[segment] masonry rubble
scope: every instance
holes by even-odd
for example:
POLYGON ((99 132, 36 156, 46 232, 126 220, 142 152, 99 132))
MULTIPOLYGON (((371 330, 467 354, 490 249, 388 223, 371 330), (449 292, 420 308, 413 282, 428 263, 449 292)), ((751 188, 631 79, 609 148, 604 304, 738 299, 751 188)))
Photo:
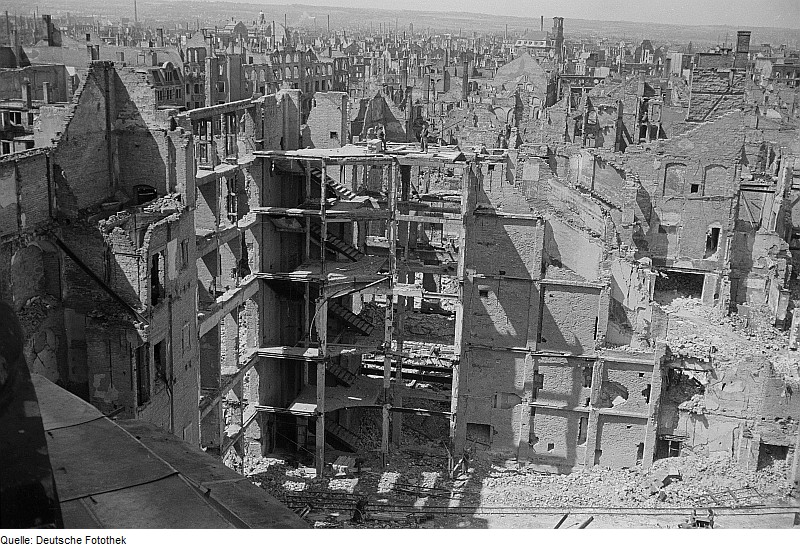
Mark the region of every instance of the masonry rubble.
MULTIPOLYGON (((282 90, 267 95, 229 92, 222 102, 186 110, 163 108, 151 83, 138 71, 106 61, 94 62, 68 109, 50 110, 36 135, 44 147, 0 158, 0 297, 14 304, 28 332, 26 354, 36 370, 118 418, 144 418, 255 475, 276 455, 314 469, 305 486, 321 485, 331 463, 342 454, 366 455, 375 470, 427 445, 429 465, 441 473, 465 455, 475 457, 474 473, 488 475, 492 460, 513 463, 521 477, 506 484, 526 497, 565 506, 577 496, 568 487, 597 485, 587 497, 598 505, 647 503, 675 505, 712 488, 698 472, 716 470, 735 477, 737 490, 754 486, 773 497, 784 495, 798 479, 799 355, 789 342, 798 292, 792 252, 794 153, 758 128, 760 113, 747 103, 746 80, 736 69, 700 68, 687 91, 689 101, 664 110, 656 89, 642 80, 556 101, 553 74, 525 55, 497 72, 493 84, 467 112, 439 112, 440 125, 450 117, 463 146, 433 145, 423 153, 415 143, 411 106, 382 91, 354 101, 341 92, 282 90), (389 142, 376 149, 361 140, 376 123, 385 126, 389 142), (681 471, 667 484, 659 472, 673 463, 681 471), (603 474, 617 487, 614 495, 602 495, 603 474), (502 117, 497 143, 484 143, 502 117), (724 101, 709 100, 725 79, 724 101)), ((487 502, 507 497, 505 478, 486 477, 487 502)))

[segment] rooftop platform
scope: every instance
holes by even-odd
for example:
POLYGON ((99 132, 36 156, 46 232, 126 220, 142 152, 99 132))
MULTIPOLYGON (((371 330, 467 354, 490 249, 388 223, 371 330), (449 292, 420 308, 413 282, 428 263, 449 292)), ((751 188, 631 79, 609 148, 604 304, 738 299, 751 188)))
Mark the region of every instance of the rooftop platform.
POLYGON ((289 272, 263 273, 256 273, 257 277, 267 280, 282 280, 296 282, 324 282, 329 285, 376 282, 388 274, 388 259, 384 257, 366 256, 354 262, 325 261, 325 272, 322 271, 322 265, 319 260, 306 262, 289 272))
POLYGON ((199 449, 142 420, 123 420, 116 423, 103 415, 94 407, 41 376, 33 375, 32 379, 38 399, 65 528, 304 528, 305 523, 277 500, 199 449))
POLYGON ((340 148, 328 149, 301 149, 289 151, 278 150, 258 151, 254 152, 254 156, 276 160, 293 160, 317 162, 327 165, 338 165, 366 163, 376 165, 398 163, 405 165, 439 165, 458 162, 464 162, 468 159, 463 152, 456 147, 429 145, 427 152, 422 152, 418 144, 414 143, 387 143, 386 150, 379 152, 371 151, 367 143, 363 142, 358 144, 348 144, 340 148))
MULTIPOLYGON (((377 405, 378 397, 382 390, 383 380, 363 376, 359 376, 353 385, 349 387, 325 387, 325 411, 328 412, 340 409, 359 407, 372 407, 377 405)), ((310 385, 303 388, 300 393, 284 412, 294 415, 309 416, 317 415, 317 402, 316 387, 310 385)))

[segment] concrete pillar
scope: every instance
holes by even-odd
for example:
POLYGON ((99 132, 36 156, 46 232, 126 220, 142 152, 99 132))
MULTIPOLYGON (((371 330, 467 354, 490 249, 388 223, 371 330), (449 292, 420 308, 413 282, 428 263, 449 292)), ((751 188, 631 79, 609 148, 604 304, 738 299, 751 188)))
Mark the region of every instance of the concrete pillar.
POLYGON ((704 305, 713 306, 715 299, 716 292, 719 282, 719 275, 714 273, 707 273, 704 277, 704 282, 701 296, 701 300, 704 305))
POLYGON ((587 424, 587 438, 585 446, 584 469, 590 469, 594 464, 596 450, 600 450, 600 442, 598 438, 599 412, 597 407, 601 393, 604 364, 603 359, 597 359, 593 365, 589 416, 587 424))
POLYGON ((790 474, 790 480, 793 484, 793 489, 795 496, 800 495, 800 426, 797 429, 797 435, 794 446, 794 453, 791 471, 790 474))
POLYGON ((660 409, 660 404, 664 373, 663 364, 663 360, 666 350, 664 344, 658 344, 655 354, 651 379, 650 400, 648 412, 648 417, 644 450, 642 465, 643 468, 647 468, 652 465, 655 453, 657 441, 658 416, 660 409))

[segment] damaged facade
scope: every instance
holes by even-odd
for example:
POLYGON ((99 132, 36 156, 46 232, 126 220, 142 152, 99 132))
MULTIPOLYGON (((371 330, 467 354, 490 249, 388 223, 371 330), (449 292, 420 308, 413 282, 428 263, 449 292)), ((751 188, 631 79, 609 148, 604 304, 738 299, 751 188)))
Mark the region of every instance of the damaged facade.
POLYGON ((162 100, 151 75, 109 62, 94 62, 70 105, 45 109, 36 128, 37 149, 0 157, 0 296, 14 305, 28 333, 26 353, 31 368, 117 417, 146 419, 235 465, 245 454, 293 454, 322 474, 328 452, 378 451, 386 460, 403 441, 403 425, 427 416, 449 432, 451 455, 484 452, 557 473, 600 466, 636 467, 685 451, 732 456, 745 468, 794 456, 800 411, 791 369, 759 356, 720 359, 710 345, 688 345, 680 329, 682 300, 693 300, 709 314, 729 314, 786 329, 791 312, 794 153, 771 140, 747 102, 738 67, 698 68, 684 102, 664 102, 663 88, 637 80, 636 89, 568 94, 558 101, 554 75, 522 58, 496 75, 495 85, 458 108, 418 112, 411 101, 382 92, 351 102, 345 93, 288 89, 265 95, 219 90, 210 76, 208 106, 178 112, 162 100), (432 145, 424 154, 414 142, 415 123, 423 114, 457 136, 462 148, 432 145), (359 424, 368 415, 380 423, 380 445, 359 439, 359 424), (384 125, 389 143, 364 139, 375 125, 384 125))

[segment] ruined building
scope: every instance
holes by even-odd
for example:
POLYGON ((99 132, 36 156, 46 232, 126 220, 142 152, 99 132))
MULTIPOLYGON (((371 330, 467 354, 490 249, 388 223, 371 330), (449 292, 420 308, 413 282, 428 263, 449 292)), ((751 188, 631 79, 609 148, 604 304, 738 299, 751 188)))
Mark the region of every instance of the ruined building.
POLYGON ((403 440, 403 428, 425 416, 449 433, 451 453, 484 452, 560 472, 600 465, 629 468, 684 449, 735 456, 743 466, 755 467, 764 452, 791 453, 800 413, 778 363, 766 364, 742 382, 747 364, 709 362, 709 352, 678 345, 673 296, 693 297, 724 314, 737 306, 765 312, 773 325, 785 321, 787 311, 790 162, 760 146, 736 110, 703 122, 681 135, 618 151, 562 142, 475 153, 432 145, 427 154, 406 143, 349 145, 347 99, 338 92, 316 94, 304 129, 302 90, 289 90, 180 112, 159 107, 151 84, 133 69, 96 61, 67 111, 53 110, 38 139, 47 146, 0 158, 0 297, 13 304, 26 326, 26 356, 33 369, 118 418, 143 418, 236 465, 247 454, 290 453, 323 473, 327 451, 378 451, 386 459, 403 440), (368 417, 380 424, 380 441, 362 440, 358 426, 368 417))

